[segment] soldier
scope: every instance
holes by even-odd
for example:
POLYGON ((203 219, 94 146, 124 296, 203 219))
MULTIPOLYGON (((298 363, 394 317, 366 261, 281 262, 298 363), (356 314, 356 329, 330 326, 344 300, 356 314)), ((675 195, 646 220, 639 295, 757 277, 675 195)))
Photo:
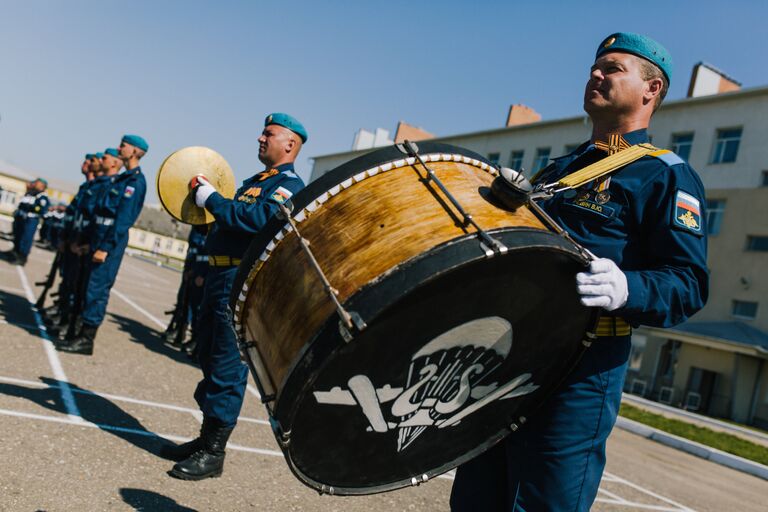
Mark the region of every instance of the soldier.
POLYGON ((86 178, 68 207, 60 250, 63 250, 62 279, 59 296, 60 302, 58 312, 47 316, 43 321, 50 327, 49 332, 55 335, 65 326, 70 325, 66 331, 70 340, 74 337, 77 318, 81 311, 85 286, 87 282, 88 258, 88 232, 94 207, 101 190, 109 179, 103 177, 105 170, 102 164, 104 153, 88 154, 81 170, 86 178))
POLYGON ((58 350, 72 353, 92 355, 96 333, 104 318, 111 288, 115 281, 129 239, 129 230, 140 214, 146 192, 146 181, 139 165, 139 161, 145 154, 148 149, 148 144, 144 139, 136 135, 124 135, 118 150, 108 150, 104 162, 108 165, 109 179, 108 185, 100 195, 94 208, 94 222, 91 227, 89 245, 89 277, 82 317, 82 325, 78 334, 70 343, 64 343, 57 346, 58 350), (125 170, 117 172, 124 164, 125 170))
MULTIPOLYGON (((451 498, 452 510, 589 510, 596 496, 604 467, 606 441, 617 418, 631 344, 631 327, 641 325, 668 327, 681 323, 703 307, 708 295, 708 280, 703 187, 694 169, 672 152, 655 151, 579 189, 560 192, 540 204, 547 213, 579 243, 597 256, 586 271, 576 275, 577 290, 585 306, 602 308, 603 315, 597 329, 597 337, 564 383, 518 431, 475 459, 458 468, 451 498)), ((534 183, 552 183, 631 145, 649 142, 647 130, 652 116, 666 94, 672 70, 670 53, 656 41, 638 34, 615 33, 600 42, 584 93, 584 108, 594 124, 591 139, 566 156, 557 159, 534 179, 534 183)))
POLYGON ((11 262, 23 266, 25 265, 33 244, 35 234, 41 217, 45 215, 49 207, 49 200, 45 192, 48 182, 42 178, 38 178, 27 185, 27 193, 21 199, 13 217, 13 224, 14 246, 12 250, 7 252, 11 262))
POLYGON ((294 171, 294 162, 307 136, 305 129, 297 120, 287 114, 275 113, 266 117, 262 134, 259 138, 259 158, 266 170, 246 180, 238 190, 233 200, 224 199, 204 177, 195 177, 190 184, 194 191, 196 204, 207 209, 215 218, 204 247, 208 250, 209 271, 204 284, 203 299, 199 315, 197 343, 203 378, 196 388, 194 396, 203 414, 203 421, 199 438, 184 444, 163 450, 166 456, 180 460, 168 473, 173 477, 189 480, 197 480, 222 475, 226 443, 237 421, 242 405, 247 382, 248 369, 241 361, 228 309, 230 291, 240 262, 253 237, 291 196, 303 188, 304 184, 294 171))

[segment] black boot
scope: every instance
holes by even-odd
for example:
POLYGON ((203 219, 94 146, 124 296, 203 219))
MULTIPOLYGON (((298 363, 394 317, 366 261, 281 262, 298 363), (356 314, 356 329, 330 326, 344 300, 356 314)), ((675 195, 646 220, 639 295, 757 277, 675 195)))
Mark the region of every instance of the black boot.
POLYGON ((204 447, 182 461, 177 463, 169 472, 169 476, 185 480, 199 480, 207 478, 218 477, 222 474, 225 456, 225 447, 234 427, 224 427, 216 420, 212 420, 214 424, 202 439, 204 447))
POLYGON ((79 354, 92 355, 93 351, 94 341, 98 327, 85 324, 83 324, 80 334, 74 338, 71 342, 66 342, 56 345, 56 349, 60 351, 79 354))
POLYGON ((198 451, 204 448, 204 444, 203 440, 210 431, 214 423, 210 417, 204 417, 200 430, 199 436, 191 441, 178 445, 162 445, 160 452, 160 456, 170 460, 179 461, 186 459, 198 451))

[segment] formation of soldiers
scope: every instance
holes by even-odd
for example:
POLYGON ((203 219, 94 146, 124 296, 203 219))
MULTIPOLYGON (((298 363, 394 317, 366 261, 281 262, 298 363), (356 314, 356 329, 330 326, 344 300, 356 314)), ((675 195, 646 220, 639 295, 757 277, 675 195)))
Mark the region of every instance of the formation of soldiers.
POLYGON ((77 354, 92 355, 97 330, 104 319, 110 292, 115 280, 128 242, 129 230, 141 212, 146 192, 146 182, 138 163, 149 148, 144 138, 134 135, 125 135, 117 148, 108 148, 104 152, 86 154, 81 169, 85 180, 68 206, 49 208, 50 202, 44 193, 47 183, 41 178, 32 183, 14 215, 14 249, 5 253, 6 258, 16 264, 25 265, 40 219, 45 219, 40 235, 41 241, 57 251, 37 305, 58 350, 77 354), (45 298, 57 275, 61 276, 54 305, 44 309, 45 298))

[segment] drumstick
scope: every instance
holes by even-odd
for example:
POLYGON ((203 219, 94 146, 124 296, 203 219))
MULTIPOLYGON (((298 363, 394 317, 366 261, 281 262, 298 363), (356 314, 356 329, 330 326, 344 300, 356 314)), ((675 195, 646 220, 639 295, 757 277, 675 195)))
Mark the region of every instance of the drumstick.
POLYGON ((388 428, 387 423, 383 416, 374 386, 368 377, 363 375, 357 375, 350 378, 348 382, 349 389, 358 403, 369 422, 372 429, 376 432, 387 432, 388 428))

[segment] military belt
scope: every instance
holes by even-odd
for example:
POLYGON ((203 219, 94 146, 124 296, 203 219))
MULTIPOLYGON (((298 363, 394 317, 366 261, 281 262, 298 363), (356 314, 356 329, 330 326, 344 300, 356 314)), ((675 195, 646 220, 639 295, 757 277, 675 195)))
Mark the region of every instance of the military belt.
POLYGON ((229 256, 219 256, 209 255, 208 260, 209 266, 218 267, 237 266, 241 263, 241 259, 237 258, 233 258, 229 256))
POLYGON ((96 219, 96 223, 100 225, 109 226, 114 224, 115 220, 114 218, 109 218, 98 216, 97 215, 96 219))
POLYGON ((598 337, 604 337, 627 336, 631 334, 631 327, 627 321, 621 318, 609 316, 600 317, 596 333, 598 337))
POLYGON ((205 262, 209 261, 209 256, 207 255, 197 255, 195 259, 195 261, 200 262, 205 262))
POLYGON ((27 218, 34 218, 38 217, 38 214, 37 213, 19 212, 19 216, 27 218))

